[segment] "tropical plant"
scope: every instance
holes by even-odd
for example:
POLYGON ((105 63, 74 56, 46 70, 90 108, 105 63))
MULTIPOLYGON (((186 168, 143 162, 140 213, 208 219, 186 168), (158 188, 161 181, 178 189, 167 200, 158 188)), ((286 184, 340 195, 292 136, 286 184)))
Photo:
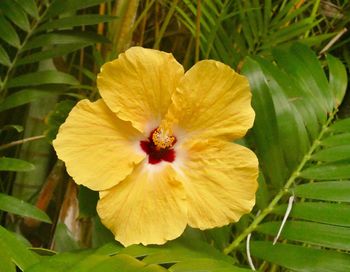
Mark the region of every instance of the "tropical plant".
POLYGON ((134 1, 74 0, 1 0, 0 5, 0 156, 0 272, 81 271, 252 271, 348 271, 350 266, 349 244, 350 224, 349 218, 350 186, 350 119, 346 108, 348 72, 343 62, 350 64, 346 46, 349 40, 344 28, 349 20, 348 1, 257 0, 239 1, 214 0, 158 1, 154 0, 134 1), (241 143, 253 149, 258 156, 260 165, 259 187, 254 210, 230 226, 204 231, 189 229, 178 239, 161 246, 121 246, 101 223, 96 213, 97 194, 82 186, 78 187, 66 176, 63 163, 55 159, 50 143, 76 101, 82 98, 97 99, 98 95, 95 80, 99 67, 133 44, 171 51, 187 67, 200 59, 211 58, 222 61, 241 71, 249 80, 253 95, 252 104, 256 114, 254 126, 241 143))

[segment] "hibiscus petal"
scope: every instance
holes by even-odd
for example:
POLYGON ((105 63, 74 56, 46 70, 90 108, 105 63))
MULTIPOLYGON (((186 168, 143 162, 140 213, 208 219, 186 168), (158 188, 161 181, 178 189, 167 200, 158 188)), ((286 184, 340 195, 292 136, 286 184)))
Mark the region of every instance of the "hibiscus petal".
POLYGON ((66 163, 67 171, 73 178, 77 184, 81 184, 86 186, 93 190, 104 190, 110 188, 118 183, 131 173, 135 165, 145 158, 145 153, 139 148, 139 141, 142 135, 127 122, 120 120, 109 109, 101 99, 93 103, 87 100, 82 100, 73 108, 65 122, 60 128, 57 137, 53 142, 54 147, 57 153, 58 157, 66 163))
POLYGON ((188 205, 188 209, 189 225, 194 228, 205 229, 222 226, 234 221, 238 221, 243 214, 250 212, 255 204, 255 193, 257 189, 258 163, 256 156, 252 151, 240 145, 215 139, 205 141, 188 143, 186 157, 182 159, 178 173, 178 178, 183 184, 185 188, 188 205))
POLYGON ((119 55, 118 59, 103 65, 97 79, 97 85, 101 95, 111 110, 117 114, 120 119, 127 121, 131 121, 133 126, 148 136, 149 132, 157 126, 166 113, 171 102, 171 97, 184 73, 183 68, 171 54, 151 49, 147 49, 139 47, 133 47, 119 55))
POLYGON ((205 60, 197 63, 189 70, 188 70, 180 83, 179 87, 172 97, 173 103, 169 110, 168 116, 169 120, 175 120, 181 128, 188 132, 196 133, 205 138, 209 138, 215 136, 220 136, 226 139, 235 139, 243 137, 247 131, 253 124, 255 114, 251 106, 251 94, 248 81, 244 76, 238 74, 228 66, 222 63, 211 60, 205 60))
POLYGON ((176 180, 174 171, 170 165, 164 164, 153 166, 141 163, 132 174, 119 184, 111 189, 101 193, 97 208, 98 213, 104 225, 114 233, 116 240, 120 241, 124 246, 141 243, 145 245, 150 244, 164 244, 167 240, 171 240, 180 236, 183 232, 186 226, 187 220, 187 209, 184 189, 181 183, 176 180))

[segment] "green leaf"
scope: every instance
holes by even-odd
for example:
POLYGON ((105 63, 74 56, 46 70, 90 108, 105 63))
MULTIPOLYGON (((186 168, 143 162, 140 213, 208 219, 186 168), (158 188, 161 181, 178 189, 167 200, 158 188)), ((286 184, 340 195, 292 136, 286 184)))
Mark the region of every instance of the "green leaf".
POLYGON ((89 44, 84 43, 82 44, 66 44, 58 46, 54 46, 46 50, 31 54, 18 60, 16 63, 16 66, 20 66, 20 65, 32 63, 41 61, 47 59, 59 56, 62 56, 75 51, 79 49, 83 48, 89 45, 89 44))
POLYGON ((23 10, 20 4, 12 0, 1 0, 0 3, 0 9, 3 14, 13 23, 23 30, 27 32, 29 32, 30 28, 30 25, 26 14, 23 10))
POLYGON ((45 18, 51 18, 57 15, 65 13, 74 11, 80 9, 86 8, 88 7, 97 5, 104 2, 106 2, 109 0, 72 0, 68 1, 64 0, 55 0, 49 7, 46 14, 45 18))
POLYGON ((33 253, 24 245, 17 239, 15 235, 11 233, 1 226, 0 227, 0 252, 4 251, 5 252, 10 256, 12 260, 22 271, 26 269, 32 265, 39 262, 39 259, 37 255, 33 253))
POLYGON ((41 71, 32 73, 28 73, 17 77, 11 78, 8 82, 7 87, 9 88, 14 87, 31 86, 35 86, 45 84, 62 84, 75 85, 79 84, 79 81, 74 77, 66 73, 61 72, 53 70, 49 70, 47 71, 41 71))
POLYGON ((329 70, 329 82, 330 88, 333 94, 334 100, 334 106, 339 106, 343 100, 344 97, 346 92, 347 84, 347 75, 345 67, 340 60, 336 58, 331 55, 327 55, 327 59, 329 70))
MULTIPOLYGON (((350 227, 350 217, 348 216, 349 210, 349 205, 345 203, 336 203, 314 202, 302 202, 300 203, 295 203, 290 214, 290 217, 295 218, 318 222, 323 223, 350 227)), ((275 208, 273 212, 279 215, 284 215, 287 207, 286 203, 285 205, 281 205, 275 208)))
POLYGON ((27 13, 35 18, 39 18, 38 8, 37 8, 35 0, 15 0, 27 13))
POLYGON ((234 263, 231 257, 225 255, 208 244, 199 240, 194 239, 192 240, 184 239, 180 238, 180 239, 173 241, 169 242, 162 246, 147 246, 147 247, 136 245, 130 246, 126 248, 121 250, 120 253, 130 255, 136 257, 147 256, 142 260, 148 264, 161 263, 173 263, 185 261, 192 259, 199 258, 212 258, 230 263, 234 263))
POLYGON ((94 15, 87 14, 89 15, 79 15, 67 17, 65 17, 57 19, 47 22, 36 29, 36 31, 40 31, 52 29, 60 29, 76 27, 77 26, 92 25, 105 22, 110 22, 116 19, 117 18, 116 16, 98 15, 94 15))
POLYGON ((0 160, 0 171, 17 171, 22 172, 27 171, 31 171, 35 169, 35 166, 32 164, 22 160, 18 159, 3 157, 1 157, 0 160))
POLYGON ((7 53, 4 48, 0 45, 0 63, 6 65, 4 66, 9 66, 11 65, 11 61, 7 53))
POLYGON ((86 187, 82 186, 79 186, 79 192, 78 196, 79 204, 79 217, 82 218, 92 217, 97 215, 96 206, 97 206, 98 198, 99 200, 98 192, 94 191, 91 190, 86 187))
POLYGON ((269 62, 259 58, 257 61, 263 69, 267 84, 273 100, 276 113, 278 128, 278 135, 280 139, 280 143, 283 148, 284 156, 291 173, 292 172, 306 153, 310 147, 309 136, 303 119, 299 112, 294 105, 290 103, 289 99, 286 95, 285 89, 287 89, 292 79, 285 77, 277 67, 269 62))
POLYGON ((321 145, 326 146, 335 146, 346 145, 350 143, 350 133, 346 133, 342 134, 339 134, 325 138, 321 140, 321 145))
POLYGON ((65 31, 52 32, 33 37, 32 39, 28 41, 22 50, 27 50, 39 47, 43 47, 53 45, 77 44, 88 44, 103 43, 107 43, 110 41, 103 36, 96 34, 92 32, 82 31, 77 31, 63 30, 65 31))
POLYGON ((5 194, 0 193, 0 210, 19 215, 24 217, 28 217, 36 219, 43 222, 50 223, 51 223, 51 221, 49 217, 48 217, 46 213, 39 209, 37 207, 16 198, 5 194))
POLYGON ((23 126, 19 125, 16 125, 11 124, 3 126, 0 130, 0 134, 2 131, 9 130, 15 130, 19 133, 23 131, 24 130, 23 126))
POLYGON ((316 153, 312 155, 312 159, 316 160, 321 161, 329 162, 342 160, 346 159, 350 159, 350 146, 348 141, 348 145, 344 145, 333 147, 327 148, 317 152, 316 153))
MULTIPOLYGON (((350 228, 346 227, 330 225, 312 222, 294 221, 290 221, 285 224, 282 231, 281 235, 281 239, 284 239, 301 242, 310 244, 320 246, 338 249, 349 250, 350 248, 350 228)), ((273 236, 275 236, 280 228, 281 222, 269 222, 259 226, 256 231, 273 236)))
POLYGON ((273 185, 277 187, 280 187, 286 175, 285 169, 286 169, 282 151, 280 147, 281 143, 279 142, 278 129, 274 105, 263 73, 257 62, 247 57, 242 72, 248 77, 253 96, 252 101, 252 105, 256 113, 255 123, 252 129, 254 140, 257 146, 257 151, 259 159, 264 162, 263 172, 266 179, 270 180, 273 185))
POLYGON ((272 242, 258 241, 260 242, 251 242, 251 253, 252 255, 262 259, 282 266, 288 269, 295 271, 322 272, 347 272, 350 266, 350 256, 345 253, 336 252, 328 250, 324 250, 287 244, 277 244, 273 245, 272 242))
POLYGON ((6 250, 1 250, 1 244, 0 247, 0 261, 1 265, 0 268, 0 272, 16 272, 16 267, 12 260, 11 256, 8 254, 6 250))
POLYGON ((342 161, 322 164, 314 166, 311 167, 304 170, 300 173, 300 176, 307 179, 326 180, 330 180, 345 179, 350 178, 350 162, 349 160, 347 161, 342 161))
MULTIPOLYGON (((313 77, 319 74, 318 67, 320 65, 314 52, 304 45, 298 45, 293 51, 277 48, 273 50, 273 54, 279 66, 283 68, 288 73, 290 77, 294 78, 295 82, 299 89, 303 91, 302 99, 309 101, 308 105, 316 115, 319 122, 323 124, 325 122, 329 108, 328 104, 332 104, 333 99, 331 97, 331 101, 325 101, 326 99, 316 83, 319 78, 313 77), (305 56, 305 60, 300 56, 297 55, 297 50, 301 50, 305 56)), ((328 97, 332 94, 327 90, 329 93, 328 97)), ((325 77, 324 73, 322 77, 325 77)))
POLYGON ((0 112, 13 108, 32 102, 37 100, 43 98, 54 95, 57 95, 57 92, 52 92, 36 89, 24 89, 8 96, 2 101, 0 103, 0 112))
POLYGON ((20 44, 20 40, 15 29, 13 27, 7 20, 4 16, 0 15, 0 27, 1 39, 2 39, 9 44, 17 48, 19 48, 20 44))
MULTIPOLYGON (((47 120, 48 128, 46 132, 46 137, 50 140, 48 141, 52 141, 55 139, 59 129, 60 125, 63 124, 67 117, 69 113, 76 103, 75 101, 69 100, 63 100, 55 105, 55 107, 52 112, 50 112, 47 118, 47 120)), ((93 206, 96 202, 89 200, 84 203, 88 205, 86 208, 89 209, 91 202, 93 206)), ((95 204, 94 209, 96 209, 96 205, 95 204)))
POLYGON ((293 189, 293 193, 297 196, 305 198, 309 198, 314 199, 330 201, 350 202, 350 181, 331 181, 329 182, 325 182, 311 183, 297 186, 293 189))
POLYGON ((350 118, 345 118, 347 119, 341 119, 337 121, 331 126, 330 125, 329 131, 335 133, 339 133, 350 132, 350 118))
POLYGON ((236 267, 229 263, 217 260, 211 259, 195 259, 191 261, 186 261, 177 263, 169 268, 169 271, 174 272, 205 272, 209 271, 222 272, 248 272, 252 270, 250 270, 236 267))

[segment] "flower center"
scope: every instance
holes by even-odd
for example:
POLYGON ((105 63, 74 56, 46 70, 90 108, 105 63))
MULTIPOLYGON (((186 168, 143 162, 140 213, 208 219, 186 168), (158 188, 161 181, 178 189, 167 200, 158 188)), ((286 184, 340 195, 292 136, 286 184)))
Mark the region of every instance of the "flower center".
POLYGON ((176 137, 172 135, 171 129, 167 126, 162 125, 152 131, 149 136, 147 141, 140 141, 140 145, 142 149, 148 156, 148 162, 151 164, 156 164, 162 161, 173 162, 175 159, 175 151, 173 148, 176 142, 176 137))

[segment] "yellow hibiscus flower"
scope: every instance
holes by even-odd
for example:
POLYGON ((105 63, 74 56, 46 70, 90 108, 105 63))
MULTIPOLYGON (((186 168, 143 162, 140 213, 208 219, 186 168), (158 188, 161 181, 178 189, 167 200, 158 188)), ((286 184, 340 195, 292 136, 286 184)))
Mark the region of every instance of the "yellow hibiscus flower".
POLYGON ((97 79, 97 84, 102 98, 94 103, 83 99, 73 108, 53 143, 58 157, 66 163, 67 170, 76 182, 101 193, 97 211, 104 225, 114 233, 116 239, 126 246, 132 244, 161 244, 180 236, 188 225, 194 228, 205 229, 222 226, 238 220, 244 214, 250 212, 255 203, 255 194, 257 187, 258 162, 254 153, 248 149, 230 141, 243 137, 253 123, 255 114, 251 106, 251 94, 247 79, 233 71, 229 66, 213 60, 204 60, 197 63, 185 73, 183 68, 170 53, 138 47, 132 47, 115 60, 103 65, 97 79))

